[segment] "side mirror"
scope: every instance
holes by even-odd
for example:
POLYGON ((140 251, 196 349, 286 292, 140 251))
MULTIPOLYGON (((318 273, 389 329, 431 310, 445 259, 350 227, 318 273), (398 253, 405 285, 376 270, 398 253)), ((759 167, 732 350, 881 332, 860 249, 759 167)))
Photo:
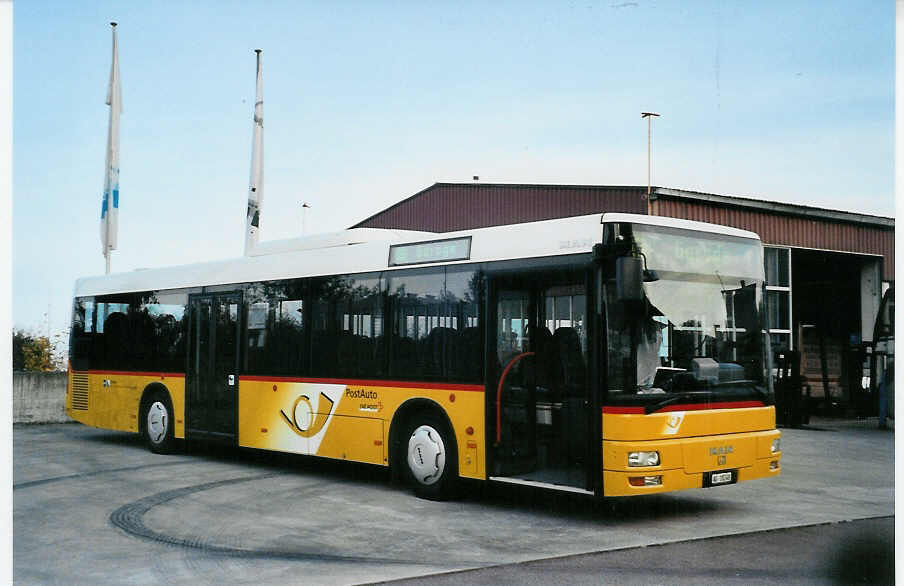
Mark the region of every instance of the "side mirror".
POLYGON ((621 257, 616 260, 616 292, 617 300, 621 302, 628 301, 643 301, 643 263, 640 258, 632 257, 621 257))

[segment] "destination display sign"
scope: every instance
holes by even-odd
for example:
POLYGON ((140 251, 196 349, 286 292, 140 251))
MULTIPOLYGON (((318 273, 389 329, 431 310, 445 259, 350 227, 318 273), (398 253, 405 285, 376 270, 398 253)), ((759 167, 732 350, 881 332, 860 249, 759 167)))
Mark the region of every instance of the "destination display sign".
POLYGON ((691 232, 670 228, 646 226, 634 226, 634 237, 646 257, 647 268, 659 271, 674 271, 689 273, 715 275, 762 280, 763 266, 762 249, 759 241, 751 239, 732 236, 691 232))
POLYGON ((470 256, 471 236, 466 237, 408 244, 390 245, 389 266, 395 266, 430 263, 464 260, 468 260, 470 256))

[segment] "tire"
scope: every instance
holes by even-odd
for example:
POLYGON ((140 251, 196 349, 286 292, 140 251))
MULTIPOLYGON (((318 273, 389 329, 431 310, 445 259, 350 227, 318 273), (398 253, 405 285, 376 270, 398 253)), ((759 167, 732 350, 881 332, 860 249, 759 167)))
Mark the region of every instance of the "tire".
POLYGON ((401 438, 399 459, 405 477, 418 497, 433 500, 445 500, 454 496, 454 491, 458 478, 457 466, 458 462, 457 448, 454 435, 446 422, 440 417, 431 413, 419 413, 409 419, 401 438))
POLYGON ((174 425, 173 410, 168 396, 164 393, 158 391, 153 393, 143 401, 140 416, 142 434, 151 452, 159 454, 169 454, 176 451, 176 442, 173 431, 174 425))

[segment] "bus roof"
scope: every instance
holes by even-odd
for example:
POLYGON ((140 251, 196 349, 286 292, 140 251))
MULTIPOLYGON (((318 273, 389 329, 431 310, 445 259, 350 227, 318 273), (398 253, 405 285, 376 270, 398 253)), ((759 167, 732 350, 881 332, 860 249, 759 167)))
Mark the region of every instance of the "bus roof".
POLYGON ((420 265, 389 266, 390 245, 471 237, 469 258, 444 264, 459 264, 589 253, 602 237, 602 223, 625 222, 671 227, 746 238, 759 239, 756 234, 738 229, 678 219, 632 214, 606 213, 443 233, 416 232, 400 230, 366 229, 353 229, 330 235, 321 235, 284 241, 264 242, 254 256, 82 278, 76 281, 74 295, 82 296, 234 284, 248 282, 392 270, 439 264, 431 263, 420 265))
POLYGON ((676 228, 703 232, 721 235, 759 240, 759 236, 753 232, 728 226, 714 224, 668 217, 643 215, 624 213, 605 213, 602 220, 603 223, 622 223, 627 222, 647 225, 676 228))

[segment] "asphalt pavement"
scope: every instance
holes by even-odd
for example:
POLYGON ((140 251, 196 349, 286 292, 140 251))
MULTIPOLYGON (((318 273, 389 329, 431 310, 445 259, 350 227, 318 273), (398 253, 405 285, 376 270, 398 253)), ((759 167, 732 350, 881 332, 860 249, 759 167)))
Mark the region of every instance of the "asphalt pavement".
POLYGON ((878 586, 895 583, 894 544, 894 517, 879 518, 759 532, 588 554, 569 556, 385 582, 397 586, 410 585, 440 586, 453 584, 542 586, 550 584, 582 585, 587 584, 709 586, 761 584, 766 585, 785 585, 866 584, 878 586))
MULTIPOLYGON (((843 558, 842 544, 854 552, 864 552, 859 536, 847 532, 867 520, 886 532, 894 511, 894 433, 868 424, 815 420, 809 429, 783 429, 783 472, 780 477, 715 488, 608 501, 598 507, 590 499, 501 485, 468 484, 460 500, 448 502, 423 501, 392 482, 383 468, 243 450, 207 447, 168 457, 148 453, 137 436, 71 424, 14 426, 13 438, 14 579, 17 584, 79 583, 266 584, 270 583, 351 584, 411 578, 480 583, 572 582, 577 583, 727 583, 827 582, 844 575, 832 563, 843 558), (827 536, 818 556, 792 554, 820 536, 827 536)), ((882 545, 866 544, 875 559, 887 550, 887 538, 882 545)))

